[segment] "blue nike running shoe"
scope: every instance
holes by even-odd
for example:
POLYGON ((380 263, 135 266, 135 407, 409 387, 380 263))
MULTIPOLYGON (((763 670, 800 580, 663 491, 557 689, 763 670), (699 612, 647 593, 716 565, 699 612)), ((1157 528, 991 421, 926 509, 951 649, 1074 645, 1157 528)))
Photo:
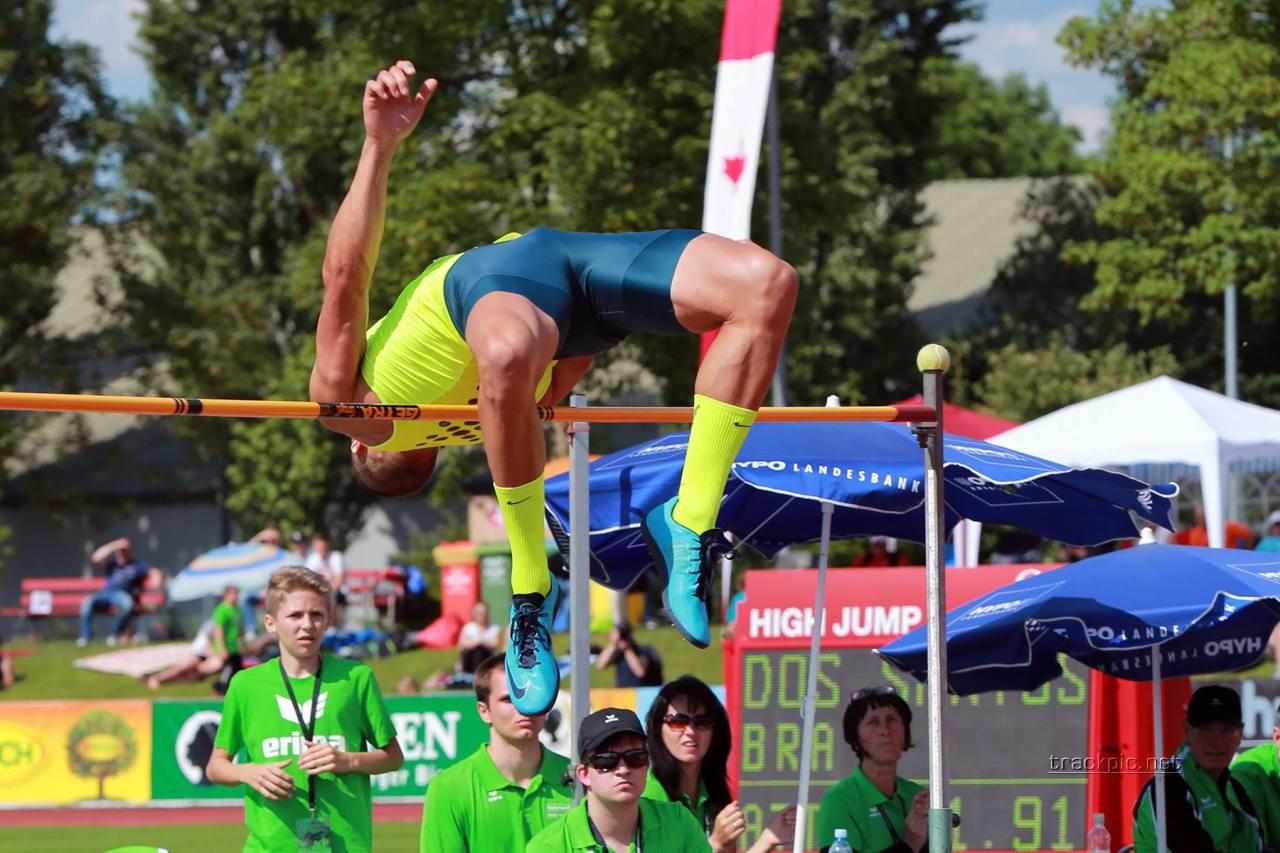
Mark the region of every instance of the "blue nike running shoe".
POLYGON ((668 579, 663 596, 663 602, 671 621, 684 638, 697 647, 706 648, 710 643, 710 629, 707 610, 707 603, 716 557, 731 551, 722 530, 715 528, 699 534, 676 522, 671 514, 678 497, 674 497, 647 513, 640 527, 656 565, 668 579))
POLYGON ((512 703, 522 715, 535 716, 547 713, 555 703, 560 683, 559 669, 552 650, 551 628, 561 603, 560 585, 552 578, 549 593, 545 596, 537 593, 513 594, 510 619, 510 637, 505 655, 505 670, 512 703))

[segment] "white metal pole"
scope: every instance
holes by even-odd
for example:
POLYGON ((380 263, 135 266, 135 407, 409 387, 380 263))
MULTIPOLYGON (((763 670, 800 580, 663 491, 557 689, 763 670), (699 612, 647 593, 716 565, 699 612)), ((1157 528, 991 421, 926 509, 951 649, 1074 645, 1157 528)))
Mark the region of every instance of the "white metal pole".
MULTIPOLYGON (((831 528, 834 505, 827 500, 819 504, 822 515, 818 572, 811 629, 811 642, 807 673, 807 684, 802 709, 802 727, 800 773, 797 798, 796 831, 793 843, 793 853, 802 853, 807 849, 808 805, 812 757, 812 744, 816 713, 817 675, 820 663, 820 649, 824 623, 825 585, 828 565, 831 528)), ((839 398, 831 394, 827 400, 827 406, 839 406, 839 398)), ((824 843, 819 838, 819 847, 824 843)))
POLYGON ((943 377, 949 366, 949 354, 939 345, 927 345, 918 353, 917 364, 923 375, 923 395, 925 404, 936 408, 936 423, 918 427, 918 434, 925 454, 925 542, 927 574, 927 691, 929 734, 929 853, 950 853, 952 815, 946 796, 947 753, 945 735, 945 718, 947 691, 944 548, 945 520, 943 493, 943 377))
POLYGON ((1152 649, 1152 674, 1154 741, 1155 745, 1156 767, 1154 777, 1156 781, 1155 788, 1157 846, 1158 853, 1164 853, 1167 849, 1167 830, 1166 819, 1165 782, 1162 771, 1163 747, 1161 661, 1160 647, 1155 645, 1152 649))
MULTIPOLYGON (((569 536, 570 606, 571 759, 575 767, 580 761, 577 742, 581 721, 589 712, 590 599, 589 578, 589 423, 572 421, 568 430, 570 465, 570 527, 569 536)), ((586 407, 586 396, 574 394, 569 400, 572 407, 586 407)), ((576 799, 580 799, 583 793, 579 782, 576 799)))

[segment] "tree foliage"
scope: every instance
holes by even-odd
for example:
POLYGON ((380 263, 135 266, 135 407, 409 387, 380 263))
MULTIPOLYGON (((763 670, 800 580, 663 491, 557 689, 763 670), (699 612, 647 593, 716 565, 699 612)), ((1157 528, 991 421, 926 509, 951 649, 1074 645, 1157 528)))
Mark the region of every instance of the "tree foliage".
MULTIPOLYGON (((126 228, 137 230, 164 260, 145 274, 130 273, 123 249, 118 258, 136 334, 150 350, 166 354, 173 385, 185 395, 294 397, 303 391, 320 297, 319 271, 327 228, 346 187, 361 142, 359 99, 364 78, 402 56, 441 80, 441 89, 392 172, 386 233, 370 300, 373 317, 389 306, 402 285, 434 257, 541 224, 590 231, 698 225, 723 4, 716 0, 578 0, 444 4, 401 0, 380 5, 378 14, 335 0, 237 0, 215 6, 147 0, 139 35, 156 83, 151 100, 133 106, 123 151, 126 228)), ((946 93, 938 63, 953 47, 947 28, 976 16, 973 0, 803 0, 786 6, 779 42, 786 251, 805 279, 789 356, 794 400, 801 403, 837 392, 850 401, 906 392, 915 380, 910 359, 920 335, 904 305, 921 256, 922 210, 916 194, 930 175, 924 161, 946 93)), ((196 423, 210 454, 229 454, 233 511, 245 529, 262 518, 355 526, 368 498, 352 488, 341 441, 307 425, 196 423)), ((696 359, 694 339, 637 337, 634 350, 676 400, 689 396, 696 359)))
POLYGON ((1031 420, 1071 404, 1138 383, 1157 376, 1177 373, 1177 359, 1168 347, 1134 353, 1121 343, 1105 349, 1080 350, 1065 342, 1061 335, 1053 334, 1039 347, 1025 347, 1018 344, 1010 344, 991 354, 989 368, 974 390, 984 409, 997 416, 1020 422, 1031 420))
POLYGON ((1077 127, 1063 124, 1052 104, 1045 84, 1033 85, 1021 74, 1010 74, 998 82, 987 77, 975 64, 950 60, 938 60, 935 71, 942 90, 943 107, 937 118, 925 171, 929 180, 973 178, 1046 177, 1077 174, 1084 166, 1083 158, 1074 152, 1082 137, 1077 127))
POLYGON ((1194 321, 1193 293, 1219 294, 1228 283, 1239 282, 1255 310, 1272 317, 1280 299, 1280 16, 1271 0, 1175 0, 1169 8, 1137 8, 1133 0, 1103 0, 1096 17, 1072 19, 1058 38, 1075 64, 1099 69, 1116 79, 1121 91, 1112 113, 1113 133, 1091 171, 1103 192, 1097 221, 1113 230, 1108 239, 1081 241, 1068 248, 1073 259, 1096 264, 1097 285, 1087 300, 1092 307, 1135 309, 1144 322, 1194 321))

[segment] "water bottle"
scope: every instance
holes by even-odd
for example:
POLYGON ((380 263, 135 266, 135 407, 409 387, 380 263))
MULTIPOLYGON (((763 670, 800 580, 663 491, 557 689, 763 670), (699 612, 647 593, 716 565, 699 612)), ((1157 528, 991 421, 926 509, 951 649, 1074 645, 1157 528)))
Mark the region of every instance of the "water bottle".
POLYGON ((1101 813, 1094 813, 1093 826, 1088 833, 1086 846, 1089 853, 1111 853, 1111 836, 1104 824, 1105 815, 1101 813))
POLYGON ((847 840, 847 830, 843 829, 836 829, 834 833, 834 840, 828 849, 828 853, 852 853, 852 850, 847 840))

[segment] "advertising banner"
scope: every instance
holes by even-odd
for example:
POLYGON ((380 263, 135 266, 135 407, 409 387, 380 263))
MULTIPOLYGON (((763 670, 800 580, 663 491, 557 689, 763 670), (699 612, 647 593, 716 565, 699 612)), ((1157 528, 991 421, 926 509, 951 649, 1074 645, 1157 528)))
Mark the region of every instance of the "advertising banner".
POLYGON ((153 719, 154 747, 152 751, 152 780, 153 800, 174 800, 222 799, 239 802, 244 795, 240 789, 216 785, 209 781, 205 772, 221 717, 222 701, 158 701, 153 704, 153 719))
POLYGON ((144 700, 77 702, 0 702, 0 804, 64 804, 117 801, 132 803, 146 802, 151 796, 151 703, 144 700))

